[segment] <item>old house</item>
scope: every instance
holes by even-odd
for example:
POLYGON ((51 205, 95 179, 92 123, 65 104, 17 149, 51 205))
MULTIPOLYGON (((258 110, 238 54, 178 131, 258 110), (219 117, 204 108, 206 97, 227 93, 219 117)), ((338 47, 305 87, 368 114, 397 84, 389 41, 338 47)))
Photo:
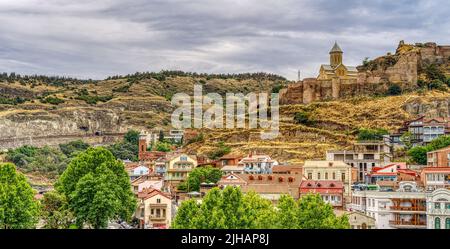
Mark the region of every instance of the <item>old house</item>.
POLYGON ((334 207, 332 208, 343 209, 345 205, 344 200, 344 189, 343 182, 339 181, 320 180, 320 181, 309 180, 305 180, 301 182, 299 192, 301 197, 308 194, 319 194, 324 202, 328 203, 334 207))
POLYGON ((171 197, 169 194, 153 188, 144 189, 144 190, 138 194, 138 207, 136 212, 135 217, 139 219, 139 224, 141 228, 169 228, 172 220, 172 202, 171 197))

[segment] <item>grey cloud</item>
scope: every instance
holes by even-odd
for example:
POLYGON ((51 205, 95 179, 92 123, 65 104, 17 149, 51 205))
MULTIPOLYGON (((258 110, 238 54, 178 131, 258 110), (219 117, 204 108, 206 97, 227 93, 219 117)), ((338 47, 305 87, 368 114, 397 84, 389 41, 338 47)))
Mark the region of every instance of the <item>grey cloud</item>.
POLYGON ((369 1, 347 0, 340 1, 310 0, 299 1, 291 0, 276 1, 260 0, 156 0, 150 1, 138 0, 132 1, 114 0, 94 1, 54 0, 48 1, 26 0, 5 0, 0 3, 0 71, 12 71, 23 74, 69 75, 84 78, 103 78, 110 75, 131 73, 137 71, 157 71, 163 69, 176 69, 190 71, 223 73, 230 72, 263 71, 274 72, 295 80, 298 68, 306 78, 316 76, 319 64, 328 62, 328 52, 333 42, 338 40, 345 52, 344 59, 347 64, 359 64, 366 55, 372 58, 394 50, 399 40, 403 39, 409 42, 434 41, 448 43, 450 28, 449 8, 446 1, 369 1))

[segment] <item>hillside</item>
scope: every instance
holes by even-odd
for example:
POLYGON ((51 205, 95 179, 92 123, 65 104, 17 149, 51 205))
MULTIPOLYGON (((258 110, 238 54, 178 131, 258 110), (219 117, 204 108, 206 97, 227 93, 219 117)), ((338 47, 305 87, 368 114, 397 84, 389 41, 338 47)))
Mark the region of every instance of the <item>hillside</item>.
POLYGON ((7 76, 0 77, 0 127, 2 139, 11 139, 27 137, 48 136, 56 136, 71 134, 87 135, 97 132, 108 133, 116 133, 125 132, 129 129, 154 129, 167 128, 170 124, 170 114, 173 110, 170 101, 171 96, 176 93, 181 92, 192 94, 194 84, 202 84, 204 92, 216 92, 222 94, 226 92, 264 92, 271 91, 273 87, 286 84, 287 80, 282 77, 263 73, 230 75, 215 75, 193 74, 165 71, 160 73, 140 73, 124 76, 115 76, 101 81, 80 81, 71 79, 59 78, 7 76))
POLYGON ((324 159, 326 150, 349 148, 356 139, 358 128, 383 128, 393 132, 402 125, 404 121, 411 119, 420 115, 425 115, 429 117, 450 117, 450 93, 434 91, 421 94, 417 93, 411 93, 399 96, 383 97, 356 97, 340 100, 324 102, 317 102, 307 105, 289 105, 281 106, 280 114, 281 118, 279 138, 274 140, 260 140, 259 130, 203 130, 206 142, 190 144, 187 148, 189 152, 206 153, 214 149, 218 141, 223 141, 232 148, 233 153, 247 153, 252 150, 267 153, 280 160, 295 163, 300 163, 308 159, 324 159), (295 112, 304 111, 310 114, 315 121, 314 125, 307 126, 295 123, 293 120, 295 112))

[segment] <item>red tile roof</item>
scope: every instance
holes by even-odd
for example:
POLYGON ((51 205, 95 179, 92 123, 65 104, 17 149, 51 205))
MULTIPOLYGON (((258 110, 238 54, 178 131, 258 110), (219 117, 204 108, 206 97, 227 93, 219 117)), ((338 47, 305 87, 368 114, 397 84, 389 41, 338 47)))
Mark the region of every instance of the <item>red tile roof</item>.
POLYGON ((309 193, 330 194, 342 194, 344 190, 343 182, 339 181, 330 181, 324 180, 322 181, 306 180, 301 182, 300 189, 300 193, 303 194, 309 193))
POLYGON ((171 197, 169 193, 166 193, 156 189, 152 188, 146 188, 142 190, 143 191, 138 193, 138 198, 145 200, 154 196, 159 195, 160 195, 169 199, 171 199, 171 197))

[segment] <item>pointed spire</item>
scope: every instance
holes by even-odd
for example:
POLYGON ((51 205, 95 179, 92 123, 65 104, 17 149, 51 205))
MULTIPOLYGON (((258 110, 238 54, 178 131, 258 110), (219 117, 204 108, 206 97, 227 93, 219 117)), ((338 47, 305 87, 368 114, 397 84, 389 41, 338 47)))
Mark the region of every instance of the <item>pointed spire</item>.
POLYGON ((337 43, 337 41, 335 41, 335 43, 333 47, 330 52, 330 53, 337 52, 343 53, 343 52, 337 43))

